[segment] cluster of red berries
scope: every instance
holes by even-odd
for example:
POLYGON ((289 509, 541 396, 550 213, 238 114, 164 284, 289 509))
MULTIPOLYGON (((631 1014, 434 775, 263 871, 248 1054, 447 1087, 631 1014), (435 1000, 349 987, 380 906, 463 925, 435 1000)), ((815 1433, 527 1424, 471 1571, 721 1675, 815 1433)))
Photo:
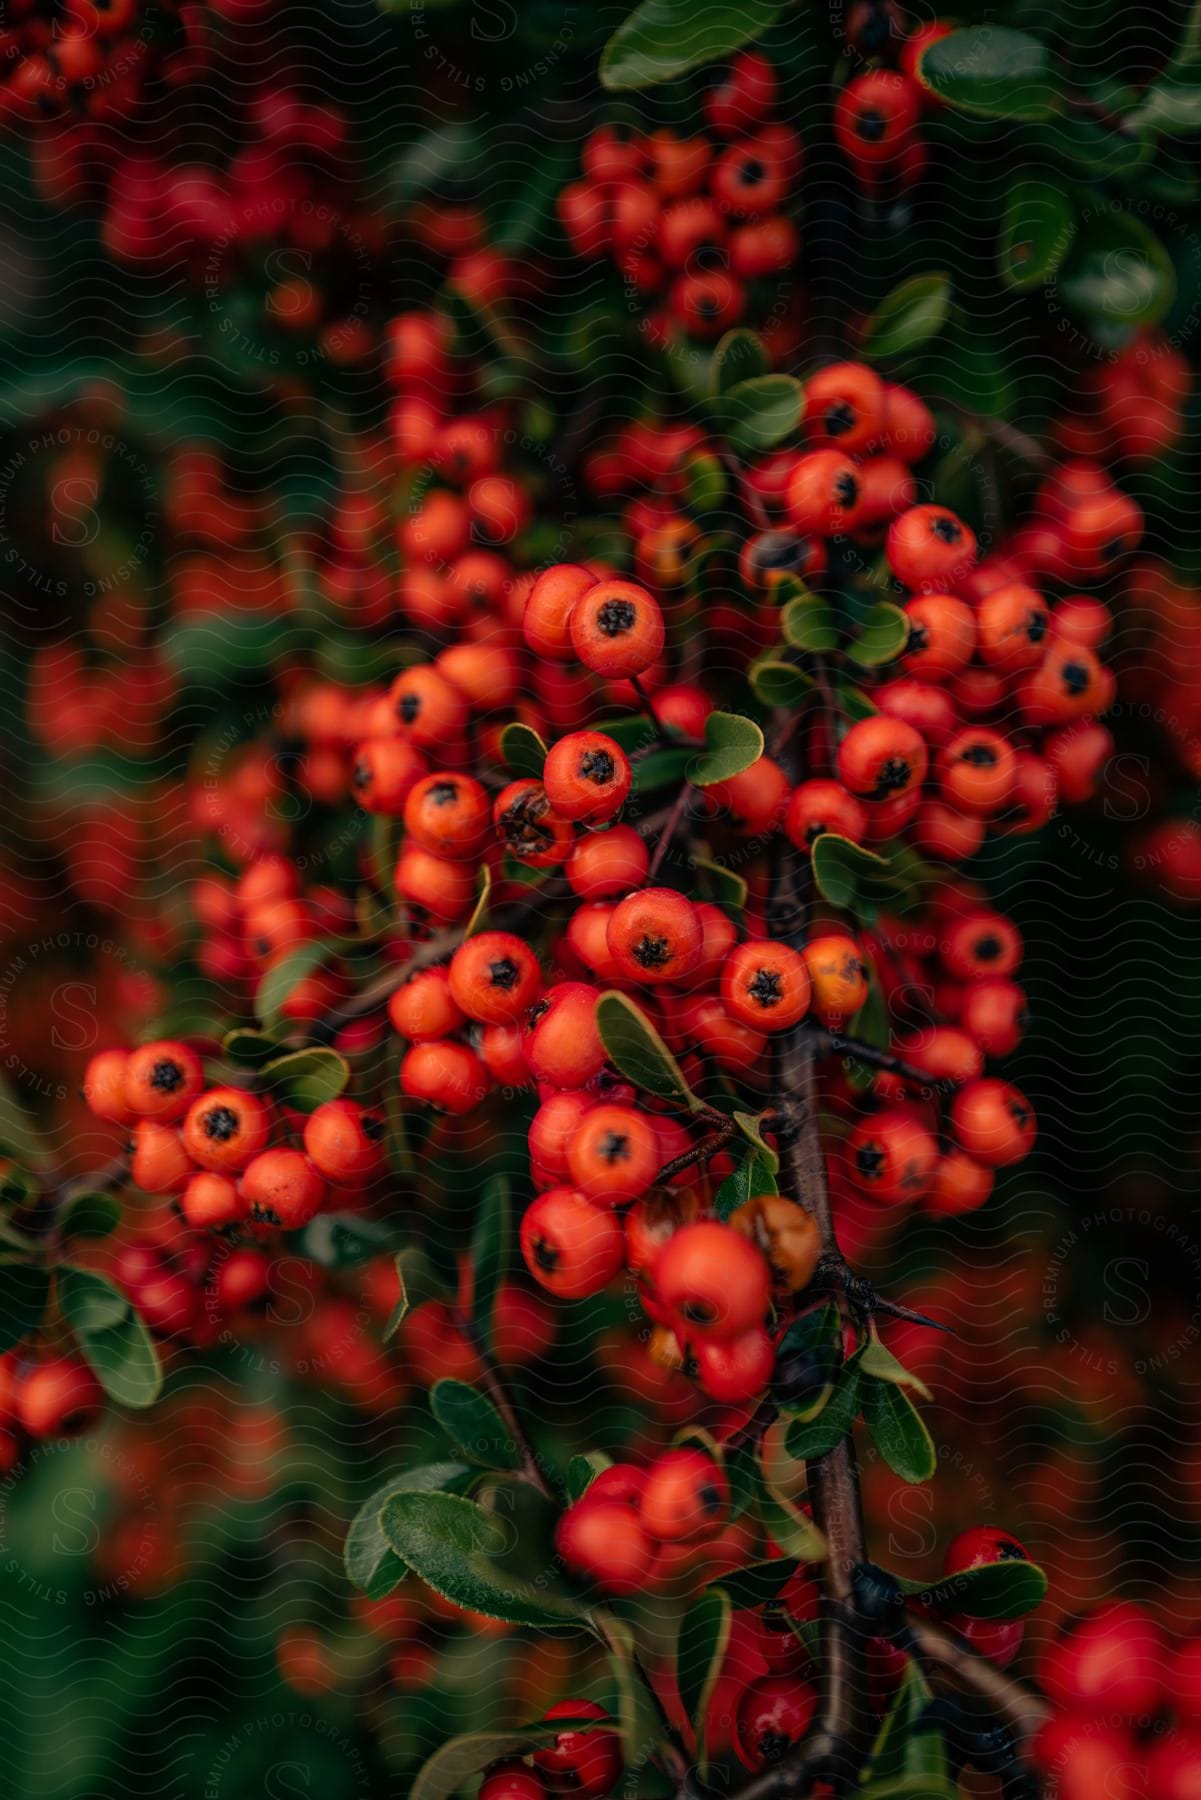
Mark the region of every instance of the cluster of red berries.
POLYGON ((563 1513, 556 1530, 556 1546, 567 1567, 614 1596, 633 1595, 647 1588, 660 1587, 686 1569, 691 1575, 710 1576, 729 1554, 729 1544, 713 1547, 730 1515, 730 1492, 725 1472, 717 1461, 700 1448, 682 1447, 668 1451, 647 1468, 630 1463, 615 1463, 596 1476, 580 1499, 563 1513))
POLYGON ((1017 980, 1024 945, 1013 920, 990 908, 975 891, 947 888, 939 897, 928 922, 903 925, 883 919, 867 941, 873 969, 892 1018, 914 1022, 893 1036, 892 1048, 908 1069, 904 1075, 888 1069, 874 1075, 872 1089, 878 1108, 863 1117, 863 1095, 854 1100, 855 1121, 843 1146, 846 1169, 853 1187, 889 1206, 921 1201, 934 1214, 949 1215, 976 1209, 989 1197, 996 1171, 1025 1159, 1033 1147, 1037 1126, 1031 1104, 1015 1086, 985 1072, 986 1059, 1007 1057, 1019 1044, 1026 1018, 1026 997, 1017 980))
MULTIPOLYGON (((25 128, 40 121, 56 122, 65 117, 103 123, 122 121, 135 109, 152 75, 170 89, 198 79, 211 63, 212 29, 207 7, 196 0, 168 0, 156 6, 140 0, 9 0, 0 37, 0 124, 25 128), (164 34, 157 15, 166 15, 168 29, 164 34)), ((261 20, 276 0, 211 0, 211 12, 231 22, 261 20)))
POLYGON ((954 27, 942 20, 930 21, 909 32, 901 24, 899 10, 893 8, 894 29, 882 34, 874 50, 896 54, 897 67, 876 67, 852 76, 840 93, 834 109, 833 123, 836 142, 850 165, 860 186, 875 199, 918 183, 927 165, 927 148, 920 131, 921 117, 942 105, 935 93, 920 80, 921 57, 927 48, 952 34, 954 27))
POLYGON ((1073 389, 1073 410, 1056 421, 1055 439, 1065 455, 1104 464, 1116 457, 1141 464, 1168 451, 1180 440, 1184 426, 1184 406, 1193 382, 1187 359, 1162 336, 1146 332, 1108 359, 1085 371, 1073 389))
POLYGON ((596 129, 584 144, 582 180, 567 186, 558 197, 559 218, 576 254, 591 259, 612 256, 629 287, 641 298, 662 303, 650 322, 664 340, 677 331, 709 342, 739 322, 752 304, 748 285, 791 268, 799 255, 799 230, 787 210, 804 161, 801 139, 788 124, 772 118, 778 100, 778 79, 771 61, 749 50, 735 58, 705 98, 705 120, 721 148, 704 136, 682 138, 664 128, 645 135, 608 125, 596 129))
POLYGON ((1041 1659, 1039 1682, 1059 1710, 1040 1731, 1033 1745, 1033 1762, 1057 1800, 1089 1800, 1099 1792, 1116 1792, 1133 1800, 1191 1800, 1201 1765, 1201 1637, 1191 1636, 1172 1642, 1146 1610, 1130 1601, 1114 1601, 1065 1626, 1041 1659))
POLYGON ((544 1715, 545 1721, 571 1721, 571 1725, 553 1735, 551 1742, 533 1751, 529 1758, 507 1758, 486 1770, 479 1792, 479 1800, 545 1800, 554 1795, 577 1795, 583 1800, 600 1800, 615 1790, 624 1768, 620 1737, 612 1727, 611 1717, 600 1704, 582 1699, 567 1699, 552 1706, 544 1715), (598 1727, 578 1729, 582 1722, 596 1720, 598 1727))
POLYGON ((346 1099, 328 1101, 306 1116, 274 1105, 257 1092, 231 1086, 207 1087, 200 1054, 183 1042, 161 1039, 129 1052, 119 1049, 100 1051, 87 1068, 84 1091, 92 1113, 112 1123, 132 1127, 131 1175, 136 1185, 149 1194, 179 1195, 183 1216, 194 1229, 224 1228, 247 1222, 294 1230, 306 1224, 324 1207, 330 1183, 356 1192, 383 1169, 385 1127, 378 1115, 346 1099), (303 1138, 303 1146, 270 1142, 278 1122, 303 1138))

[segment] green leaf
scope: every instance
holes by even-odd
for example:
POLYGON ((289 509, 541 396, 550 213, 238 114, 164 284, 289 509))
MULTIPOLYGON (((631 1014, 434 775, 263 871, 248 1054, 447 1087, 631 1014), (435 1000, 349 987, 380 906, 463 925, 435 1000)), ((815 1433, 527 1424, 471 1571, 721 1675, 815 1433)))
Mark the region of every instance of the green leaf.
POLYGON ((698 754, 689 775, 694 785, 704 788, 729 779, 753 765, 764 752, 764 737, 759 725, 742 715, 714 711, 707 716, 705 727, 705 750, 698 754))
POLYGON ((352 1584, 373 1599, 381 1598, 392 1590, 407 1572, 407 1566, 390 1547, 383 1534, 380 1518, 385 1503, 397 1493, 440 1491, 475 1473, 466 1463, 447 1461, 413 1468, 391 1478, 374 1491, 359 1509, 350 1525, 344 1545, 343 1558, 347 1575, 352 1584))
POLYGON ((862 902, 862 892, 865 884, 880 880, 888 871, 887 859, 837 834, 827 832, 819 835, 812 845, 812 864, 814 879, 821 895, 833 905, 854 911, 862 902))
MULTIPOLYGON (((488 1731, 461 1735, 446 1742, 422 1766, 411 1786, 408 1800, 451 1800, 462 1793, 470 1778, 496 1761, 521 1755, 551 1741, 574 1722, 568 1719, 558 1719, 548 1724, 542 1722, 511 1731, 488 1731)), ((595 1721, 580 1720, 575 1723, 595 1726, 595 1721)))
POLYGON ((872 314, 866 324, 860 346, 862 353, 874 360, 898 358, 937 335, 946 321, 950 305, 951 279, 946 272, 932 271, 911 276, 891 291, 872 314))
POLYGON ((0 1352, 6 1352, 25 1338, 41 1324, 49 1297, 50 1275, 48 1270, 17 1262, 0 1264, 0 1352))
POLYGON ((716 345, 711 365, 710 374, 714 395, 724 395, 744 382, 766 374, 770 367, 770 359, 761 338, 753 331, 740 327, 726 333, 716 345))
POLYGON ((296 985, 327 961, 340 953, 344 946, 339 938, 315 938, 301 943, 268 968, 258 988, 255 999, 256 1015, 270 1032, 283 1024, 281 1009, 296 985))
POLYGON ((58 1300, 65 1319, 77 1335, 95 1333, 122 1322, 130 1311, 129 1298, 106 1276, 68 1264, 58 1271, 58 1300))
POLYGON ((387 1342, 394 1336, 410 1309, 431 1298, 442 1298, 446 1291, 424 1251, 412 1245, 397 1253, 394 1260, 400 1287, 400 1297, 383 1331, 383 1341, 387 1342))
POLYGON ((872 1785, 893 1783, 918 1776, 932 1777, 946 1781, 945 1749, 940 1732, 924 1718, 933 1694, 916 1663, 911 1658, 907 1663, 901 1684, 875 1741, 870 1759, 868 1779, 872 1785))
POLYGON ((1010 1620, 1022 1617, 1040 1605, 1048 1590, 1048 1578, 1040 1567, 1019 1558, 984 1565, 945 1577, 930 1585, 903 1583, 906 1592, 919 1595, 924 1603, 940 1611, 957 1613, 988 1620, 1010 1620))
POLYGON ((1060 266, 1075 236, 1076 224, 1068 196, 1059 185, 1041 176, 1020 176, 1012 183, 1005 198, 998 247, 998 269, 1004 284, 1019 291, 1043 285, 1060 266))
POLYGON ((747 672, 747 678, 755 698, 766 707, 796 708, 807 699, 813 688, 812 679, 793 664, 782 661, 768 654, 752 663, 747 672))
POLYGON ((397 1233, 395 1228, 359 1212, 348 1211, 343 1213, 321 1213, 289 1240, 306 1256, 324 1268, 337 1270, 355 1267, 395 1248, 397 1233))
POLYGON ((541 779, 549 747, 534 729, 518 721, 513 721, 503 728, 500 743, 501 754, 510 770, 516 775, 541 779))
POLYGON ((781 623, 786 641, 796 649, 818 653, 830 652, 837 647, 839 639, 837 617, 830 603, 807 593, 788 601, 782 610, 781 623))
POLYGON ((571 1459, 566 1473, 565 1486, 569 1503, 573 1504, 582 1497, 596 1477, 612 1464, 612 1459, 605 1453, 598 1450, 574 1455, 571 1459))
POLYGON ((799 1567, 798 1559, 791 1557, 780 1557, 745 1565, 741 1568, 717 1577, 707 1585, 707 1589, 720 1588, 727 1594, 735 1610, 747 1610, 769 1604, 778 1598, 799 1567))
POLYGON ((707 513, 720 507, 728 492, 728 483, 725 469, 719 458, 713 454, 701 453, 690 458, 683 472, 683 499, 689 510, 695 513, 707 513))
POLYGON ((996 24, 968 26, 927 47, 918 61, 918 79, 952 107, 990 118, 1041 120, 1053 116, 1063 105, 1063 91, 1048 48, 1032 35, 996 24))
POLYGON ((267 1033, 239 1027, 227 1033, 221 1040, 222 1051, 230 1060, 251 1067, 259 1066, 278 1054, 280 1049, 279 1041, 267 1033))
POLYGON ((693 1724, 702 1765, 705 1759, 707 1708, 729 1644, 733 1610, 729 1593, 720 1586, 705 1589, 685 1613, 680 1623, 677 1647, 677 1676, 681 1703, 693 1724))
POLYGON ((753 1150, 737 1163, 734 1169, 720 1184, 714 1198, 714 1210, 718 1219, 725 1224, 735 1211, 753 1197, 778 1191, 771 1153, 753 1150))
POLYGON ((890 602, 879 602, 870 608, 863 620, 856 636, 846 647, 847 657, 861 666, 874 667, 892 660, 901 654, 908 640, 910 623, 904 612, 890 602))
POLYGON ((822 1561, 828 1553, 828 1545, 822 1532, 795 1502, 764 1481, 761 1490, 759 1506, 764 1526, 772 1540, 785 1555, 802 1562, 822 1561))
POLYGON ((59 1229, 64 1242, 77 1238, 99 1239, 108 1236, 117 1228, 122 1216, 121 1204, 111 1193, 84 1192, 72 1195, 59 1209, 58 1218, 59 1229))
POLYGON ((299 1112, 311 1113, 319 1106, 338 1097, 344 1092, 350 1073, 346 1058, 331 1048, 309 1048, 287 1054, 264 1065, 263 1075, 273 1094, 281 1103, 299 1112))
POLYGON ((807 1461, 819 1459, 829 1453, 851 1430, 859 1411, 862 1386, 858 1363, 861 1352, 857 1351, 845 1363, 829 1398, 812 1417, 799 1416, 791 1421, 785 1433, 785 1446, 789 1455, 807 1461))
POLYGON ((678 785, 690 772, 696 752, 686 747, 672 748, 666 747, 641 758, 633 765, 631 791, 640 794, 670 785, 678 785))
MULTIPOLYGON (((771 1108, 764 1112, 752 1114, 742 1110, 735 1110, 731 1115, 738 1129, 752 1146, 771 1173, 775 1174, 779 1168, 779 1154, 766 1140, 763 1134, 763 1124, 765 1117, 769 1116, 771 1108)), ((773 1192, 774 1188, 763 1191, 773 1192)))
POLYGON ((834 1394, 843 1366, 843 1342, 841 1318, 836 1304, 829 1302, 808 1312, 793 1322, 777 1348, 777 1365, 786 1357, 806 1358, 812 1366, 813 1384, 810 1398, 802 1404, 782 1404, 781 1410, 805 1424, 812 1422, 828 1405, 834 1394))
POLYGON ((497 1294, 507 1272, 511 1248, 511 1216, 508 1183, 503 1176, 495 1176, 486 1181, 480 1196, 472 1245, 472 1317, 478 1327, 487 1335, 497 1294))
POLYGON ((782 374, 765 374, 739 382, 723 392, 713 405, 715 420, 736 453, 750 457, 772 447, 797 429, 804 412, 804 389, 795 377, 782 374))
POLYGON ((477 1388, 457 1379, 446 1378, 436 1382, 430 1391, 430 1405, 436 1421, 464 1454, 487 1468, 516 1471, 522 1467, 520 1453, 500 1413, 491 1400, 477 1388))
POLYGON ((933 1396, 923 1382, 902 1364, 873 1332, 868 1338, 862 1349, 860 1364, 862 1373, 898 1386, 910 1388, 922 1398, 928 1401, 932 1400, 933 1396))
POLYGON ((839 671, 835 671, 832 678, 832 684, 835 690, 840 708, 852 722, 875 715, 877 711, 875 704, 864 690, 852 683, 839 671))
POLYGON ((644 0, 621 24, 606 46, 600 61, 601 84, 609 90, 643 89, 674 78, 696 67, 727 58, 739 48, 756 40, 783 13, 785 0, 644 0))
POLYGON ((692 859, 693 865, 700 877, 702 887, 709 898, 737 922, 741 922, 747 899, 748 889, 746 880, 734 871, 711 859, 697 854, 692 859))
POLYGON ((862 1406, 865 1421, 878 1448, 891 1469, 908 1483, 919 1483, 929 1480, 937 1468, 937 1455, 929 1432, 905 1390, 894 1383, 868 1376, 862 1380, 862 1406))
POLYGON ((677 1062, 651 1023, 631 999, 620 993, 610 991, 601 995, 596 1004, 597 1027, 610 1061, 634 1085, 661 1097, 686 1102, 693 1111, 704 1111, 704 1104, 689 1089, 677 1062))
POLYGON ((415 139, 392 165, 388 181, 389 197, 394 204, 402 205, 416 198, 449 175, 460 172, 478 154, 479 144, 475 129, 467 123, 452 121, 435 127, 415 139))
POLYGON ((45 1159, 45 1147, 35 1127, 15 1095, 8 1080, 0 1076, 0 1147, 8 1152, 18 1161, 35 1167, 45 1159))
POLYGON ((393 1552, 430 1586, 454 1605, 513 1623, 552 1628, 569 1626, 581 1621, 583 1608, 579 1600, 509 1573, 500 1560, 509 1546, 509 1534, 504 1524, 467 1499, 444 1493, 398 1493, 385 1502, 381 1516, 382 1533, 393 1552))
POLYGON ((644 749, 656 742, 657 734, 654 726, 644 713, 638 713, 602 721, 595 727, 598 731, 609 737, 628 753, 644 749))
POLYGON ((1080 214, 1077 234, 1070 254, 1057 276, 1058 289, 1069 308, 1085 316, 1092 329, 1121 336, 1136 328, 1158 323, 1168 311, 1176 295, 1176 276, 1169 254, 1160 239, 1140 218, 1100 200, 1080 214))
POLYGON ((106 1278, 69 1264, 58 1270, 58 1296, 63 1315, 73 1331, 82 1354, 108 1396, 119 1404, 139 1409, 152 1405, 161 1392, 163 1378, 157 1350, 144 1324, 120 1290, 106 1278))

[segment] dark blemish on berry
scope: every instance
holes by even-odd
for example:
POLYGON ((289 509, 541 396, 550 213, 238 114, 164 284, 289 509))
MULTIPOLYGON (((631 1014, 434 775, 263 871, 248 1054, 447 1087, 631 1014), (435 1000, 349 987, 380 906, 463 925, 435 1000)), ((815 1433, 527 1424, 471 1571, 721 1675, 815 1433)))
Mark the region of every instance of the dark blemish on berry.
POLYGON ((646 933, 632 949, 634 960, 642 967, 648 969, 661 969, 672 960, 673 954, 668 940, 661 936, 655 938, 646 933))
POLYGON ((174 1093, 184 1084, 184 1074, 178 1063, 168 1059, 162 1059, 154 1064, 150 1077, 150 1086, 157 1091, 163 1093, 174 1093))
POLYGON ((747 994, 758 1005, 765 1008, 771 1008, 778 1004, 783 997, 781 978, 778 971, 763 969, 759 969, 747 987, 747 994))
POLYGON ((855 410, 846 401, 838 401, 829 407, 825 416, 825 424, 827 432, 832 438, 843 435, 854 427, 856 420, 855 410))
POLYGON ((876 143, 882 140, 887 130, 887 121, 880 112, 872 109, 860 114, 856 122, 856 134, 866 142, 876 143))
POLYGON ((597 1154, 604 1163, 611 1166, 617 1162, 629 1159, 629 1139, 626 1134, 615 1131, 608 1131, 597 1147, 597 1154))
POLYGON ((411 694, 404 694, 397 703, 396 710, 398 716, 403 723, 411 725, 417 719, 420 709, 420 701, 418 696, 411 694))
POLYGON ((613 758, 606 750, 588 750, 581 759, 578 768, 580 777, 600 786, 610 783, 614 779, 615 769, 613 758))
POLYGON ((990 934, 985 936, 978 940, 975 946, 975 954, 980 961, 989 962, 997 959, 1002 954, 1002 943, 998 937, 990 934))
POLYGON ((539 1236, 533 1240, 532 1248, 534 1261, 544 1273, 553 1273, 559 1266, 560 1257, 557 1249, 547 1238, 539 1236))
POLYGON ((539 1001, 528 1010, 526 1017, 526 1028, 532 1030, 550 1010, 549 1002, 544 999, 539 1001))
POLYGON ((517 965, 508 957, 498 959, 489 964, 489 982, 492 987, 504 991, 510 990, 519 979, 519 971, 517 965))
POLYGON ((931 526, 932 535, 947 545, 952 545, 961 541, 963 535, 961 526, 956 520, 945 516, 941 516, 934 520, 931 526))
POLYGON ((439 780, 432 785, 428 792, 428 797, 435 806, 442 807, 452 804, 458 799, 458 784, 452 780, 439 780))
POLYGON ((240 1126, 237 1114, 228 1106, 218 1106, 203 1114, 203 1129, 207 1138, 220 1142, 228 1142, 238 1133, 240 1126))
POLYGON ((622 635, 630 630, 636 622, 637 614, 635 606, 627 600, 611 599, 602 603, 597 613, 596 622, 599 630, 606 636, 612 638, 622 635))
POLYGON ((353 775, 353 783, 357 791, 362 792, 371 784, 372 772, 368 763, 364 760, 359 760, 355 765, 353 775))
POLYGON ((894 757, 888 759, 880 769, 872 797, 876 799, 883 799, 896 792, 902 791, 908 787, 911 777, 911 766, 905 758, 894 757))
POLYGON ((849 472, 845 472, 836 477, 833 485, 835 498, 838 504, 847 509, 852 508, 858 500, 859 488, 856 479, 849 472))
POLYGON ((1047 615, 1041 611, 1032 609, 1027 615, 1026 626, 1026 634, 1028 641, 1032 644, 1038 644, 1042 642, 1047 634, 1049 623, 1047 615))
POLYGON ((883 1173, 886 1162, 885 1154, 879 1146, 871 1143, 861 1146, 856 1155, 856 1165, 860 1173, 870 1179, 875 1179, 883 1173))
POLYGON ((1085 692, 1089 685, 1089 671, 1083 665, 1072 662, 1063 664, 1061 675, 1065 690, 1074 697, 1085 692))
POLYGON ((960 760, 972 766, 981 767, 993 767, 997 761, 997 756, 994 748, 989 745, 981 743, 977 743, 970 746, 961 753, 960 760))
POLYGON ((370 1141, 375 1142, 383 1138, 386 1130, 385 1122, 375 1114, 364 1114, 361 1120, 361 1126, 364 1134, 370 1141))

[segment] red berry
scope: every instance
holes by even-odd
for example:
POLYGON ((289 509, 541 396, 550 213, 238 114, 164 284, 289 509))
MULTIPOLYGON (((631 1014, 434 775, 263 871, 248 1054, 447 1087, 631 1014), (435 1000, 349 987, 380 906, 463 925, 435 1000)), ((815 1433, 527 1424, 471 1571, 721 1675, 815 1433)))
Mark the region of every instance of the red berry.
POLYGON ((524 1215, 520 1233, 522 1252, 530 1272, 541 1285, 562 1298, 579 1299, 601 1291, 621 1269, 624 1259, 624 1239, 620 1221, 610 1209, 595 1206, 577 1189, 557 1187, 537 1197, 524 1215))
POLYGON ((764 1256, 751 1242, 717 1222, 700 1221, 683 1226, 660 1251, 654 1267, 654 1286, 664 1305, 679 1317, 689 1338, 726 1340, 738 1337, 763 1322, 770 1297, 770 1272, 764 1256))

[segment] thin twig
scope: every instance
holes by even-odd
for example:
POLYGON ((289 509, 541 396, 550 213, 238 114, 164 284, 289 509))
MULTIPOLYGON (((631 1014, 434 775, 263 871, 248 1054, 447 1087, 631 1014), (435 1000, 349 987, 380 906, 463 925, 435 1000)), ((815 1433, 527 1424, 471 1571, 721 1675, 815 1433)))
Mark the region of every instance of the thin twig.
POLYGON ((953 1679, 984 1702, 995 1717, 1014 1732, 1019 1741, 1025 1743, 1050 1716, 1050 1709, 1042 1698, 976 1652, 953 1632, 921 1617, 909 1616, 907 1631, 920 1659, 953 1679))

